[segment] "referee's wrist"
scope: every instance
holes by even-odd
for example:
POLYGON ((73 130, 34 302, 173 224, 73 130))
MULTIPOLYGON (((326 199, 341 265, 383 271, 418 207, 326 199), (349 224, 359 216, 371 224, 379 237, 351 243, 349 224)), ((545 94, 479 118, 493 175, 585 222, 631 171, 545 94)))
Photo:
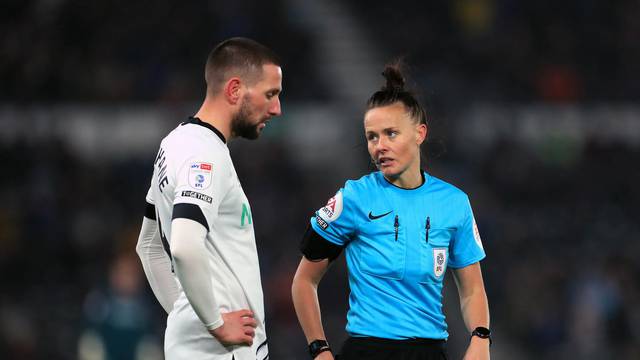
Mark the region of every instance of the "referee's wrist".
POLYGON ((331 348, 329 346, 327 341, 323 339, 317 339, 308 344, 308 349, 311 359, 314 359, 320 354, 327 351, 331 351, 331 348))
POLYGON ((482 327, 477 327, 472 331, 471 336, 471 342, 478 342, 487 344, 487 342, 490 347, 492 344, 491 332, 488 328, 482 327))

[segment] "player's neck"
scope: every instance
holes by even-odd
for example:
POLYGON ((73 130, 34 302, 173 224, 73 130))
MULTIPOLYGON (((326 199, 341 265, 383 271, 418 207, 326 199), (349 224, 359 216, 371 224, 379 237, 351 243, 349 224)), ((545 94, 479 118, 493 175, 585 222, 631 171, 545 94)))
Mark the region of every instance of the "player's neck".
POLYGON ((198 111, 194 116, 207 123, 213 126, 224 135, 226 139, 231 139, 231 120, 232 116, 230 111, 229 111, 215 101, 216 100, 206 99, 198 111))

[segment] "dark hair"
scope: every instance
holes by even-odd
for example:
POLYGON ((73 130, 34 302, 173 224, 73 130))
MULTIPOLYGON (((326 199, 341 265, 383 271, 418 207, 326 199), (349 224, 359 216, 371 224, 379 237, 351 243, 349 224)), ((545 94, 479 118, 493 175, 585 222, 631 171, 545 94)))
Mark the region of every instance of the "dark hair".
POLYGON ((382 74, 386 80, 386 84, 379 90, 372 95, 367 102, 367 110, 380 107, 391 105, 397 102, 403 103, 412 118, 419 123, 427 125, 427 119, 425 110, 411 91, 405 89, 405 78, 402 73, 403 64, 400 59, 390 64, 387 64, 382 74))
POLYGON ((280 66, 280 61, 276 54, 270 49, 263 45, 251 39, 239 37, 235 37, 226 40, 218 44, 209 54, 205 67, 205 78, 207 85, 207 91, 214 94, 220 90, 220 85, 232 76, 237 76, 250 83, 258 81, 262 74, 262 66, 265 64, 272 64, 280 66))

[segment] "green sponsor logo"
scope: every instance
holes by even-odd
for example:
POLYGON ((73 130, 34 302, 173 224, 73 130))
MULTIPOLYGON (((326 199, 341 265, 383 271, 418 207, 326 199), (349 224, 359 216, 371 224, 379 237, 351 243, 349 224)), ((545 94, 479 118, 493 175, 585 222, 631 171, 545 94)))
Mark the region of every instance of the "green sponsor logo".
POLYGON ((246 219, 248 224, 252 224, 252 216, 249 207, 248 208, 247 204, 243 204, 242 207, 241 223, 241 227, 244 227, 245 225, 245 219, 246 219))

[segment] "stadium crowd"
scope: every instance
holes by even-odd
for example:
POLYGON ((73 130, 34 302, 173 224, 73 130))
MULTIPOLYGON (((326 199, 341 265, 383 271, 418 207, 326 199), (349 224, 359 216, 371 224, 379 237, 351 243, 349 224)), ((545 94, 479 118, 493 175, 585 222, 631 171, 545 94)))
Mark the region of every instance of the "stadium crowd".
MULTIPOLYGON (((496 359, 640 359, 640 331, 634 326, 640 319, 640 233, 639 214, 640 148, 593 138, 574 148, 552 143, 535 150, 506 137, 471 155, 459 151, 455 138, 444 130, 446 150, 427 154, 429 171, 469 192, 487 256, 482 266, 491 307, 496 359)), ((165 315, 148 288, 133 255, 155 150, 127 159, 88 161, 55 138, 40 137, 0 143, 0 284, 0 352, 2 359, 56 359, 88 358, 101 348, 114 359, 155 358, 161 349, 165 315)), ((235 34, 253 37, 272 46, 284 60, 283 110, 289 102, 332 102, 331 80, 323 77, 310 29, 300 28, 301 21, 291 21, 286 2, 196 1, 150 5, 128 1, 90 2, 66 1, 8 1, 0 14, 0 79, 0 100, 4 106, 41 106, 55 103, 116 105, 122 103, 166 104, 200 100, 203 57, 214 42, 235 34)), ((637 101, 640 96, 639 2, 464 0, 439 2, 393 1, 394 11, 389 11, 388 2, 351 1, 348 8, 386 55, 407 54, 419 86, 437 109, 451 123, 463 122, 454 109, 479 101, 508 106, 515 103, 616 103, 637 101), (402 26, 380 26, 401 22, 402 26)), ((317 164, 317 169, 301 171, 287 145, 274 138, 230 148, 237 170, 252 206, 263 277, 271 359, 301 359, 308 355, 290 298, 290 283, 299 257, 298 244, 310 214, 340 185, 341 174, 326 175, 332 164, 317 164)), ((347 279, 343 259, 320 289, 330 342, 343 340, 346 294, 347 279)), ((450 318, 452 358, 460 354, 467 339, 459 318, 450 318)), ((445 309, 454 314, 458 299, 448 295, 445 309)), ((361 175, 369 170, 363 148, 354 148, 362 158, 361 175)))

